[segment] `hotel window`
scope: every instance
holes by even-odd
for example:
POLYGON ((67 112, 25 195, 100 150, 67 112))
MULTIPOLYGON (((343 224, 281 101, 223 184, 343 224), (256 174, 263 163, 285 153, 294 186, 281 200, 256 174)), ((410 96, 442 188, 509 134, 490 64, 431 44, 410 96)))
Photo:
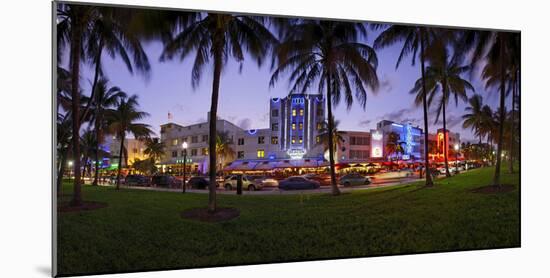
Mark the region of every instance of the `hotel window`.
POLYGON ((305 115, 304 114, 304 109, 300 109, 299 114, 301 116, 305 115))
POLYGON ((279 127, 278 123, 273 123, 272 126, 272 131, 278 131, 279 127))
POLYGON ((238 151, 237 154, 237 158, 244 158, 244 151, 238 151))
POLYGON ((181 156, 183 157, 185 152, 183 149, 181 152, 181 156))
POLYGON ((292 109, 292 116, 296 116, 296 109, 292 109))
POLYGON ((172 157, 177 157, 177 151, 172 151, 172 157))
POLYGON ((177 146, 178 144, 178 139, 173 139, 172 142, 172 146, 177 146))
POLYGON ((292 130, 295 130, 296 128, 296 123, 292 123, 292 130))
POLYGON ((265 137, 263 136, 259 136, 258 139, 258 144, 264 144, 265 142, 265 137))
POLYGON ((202 142, 204 142, 208 141, 208 135, 202 135, 202 142))
POLYGON ((318 122, 317 125, 317 130, 321 130, 323 128, 323 124, 320 122, 318 122))
POLYGON ((133 148, 133 153, 136 154, 138 153, 138 149, 137 148, 133 148))
POLYGON ((271 116, 274 117, 278 117, 279 115, 279 110, 277 109, 273 109, 271 113, 271 116))
POLYGON ((299 129, 302 130, 303 128, 303 124, 301 121, 299 124, 299 129))
POLYGON ((272 137, 271 138, 271 144, 278 144, 278 137, 276 136, 272 137))
POLYGON ((316 136, 316 143, 320 143, 320 136, 316 136))
POLYGON ((293 136, 291 141, 293 145, 294 144, 296 143, 296 138, 297 137, 293 136))
POLYGON ((191 139, 191 143, 197 143, 198 141, 198 136, 192 136, 191 139))
POLYGON ((238 138, 238 145, 244 145, 244 138, 238 138))
POLYGON ((202 148, 201 151, 201 155, 205 155, 204 156, 208 155, 208 148, 202 148))
POLYGON ((197 149, 191 149, 191 156, 197 156, 197 151, 198 153, 197 149))
POLYGON ((299 142, 300 144, 303 143, 303 138, 301 135, 299 138, 299 142))
POLYGON ((265 153, 264 149, 258 149, 257 152, 257 157, 259 158, 263 158, 265 157, 265 153))

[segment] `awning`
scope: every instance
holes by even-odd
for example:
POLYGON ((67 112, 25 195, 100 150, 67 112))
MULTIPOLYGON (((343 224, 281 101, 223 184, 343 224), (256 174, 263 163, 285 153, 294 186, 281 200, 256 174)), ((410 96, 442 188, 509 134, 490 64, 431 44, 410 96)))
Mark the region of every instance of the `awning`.
POLYGON ((256 165, 258 164, 257 162, 247 161, 234 161, 230 163, 222 170, 227 171, 248 171, 253 170, 256 165))
POLYGON ((260 161, 262 162, 258 162, 254 168, 254 170, 270 170, 274 168, 276 164, 276 162, 272 161, 260 161))

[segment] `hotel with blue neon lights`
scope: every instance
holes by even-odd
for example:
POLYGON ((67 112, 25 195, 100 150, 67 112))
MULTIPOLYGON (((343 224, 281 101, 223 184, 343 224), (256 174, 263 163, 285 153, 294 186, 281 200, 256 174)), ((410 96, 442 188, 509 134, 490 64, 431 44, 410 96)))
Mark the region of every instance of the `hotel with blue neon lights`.
MULTIPOLYGON (((227 132, 233 143, 231 147, 235 152, 235 156, 230 160, 221 162, 225 171, 240 170, 270 170, 278 168, 300 167, 307 168, 323 167, 328 165, 326 149, 320 141, 320 133, 326 121, 326 101, 321 94, 292 94, 285 97, 269 99, 269 126, 265 128, 245 130, 228 121, 221 119, 217 119, 218 132, 227 132)), ((397 160, 408 162, 415 162, 422 161, 424 143, 422 129, 409 123, 398 123, 387 120, 383 120, 377 123, 376 128, 366 131, 342 131, 343 140, 335 151, 335 157, 336 163, 364 163, 397 160), (398 142, 403 148, 404 152, 399 154, 389 154, 385 151, 390 133, 397 134, 398 142)), ((161 139, 167 147, 163 165, 173 165, 182 159, 183 151, 181 145, 184 141, 189 144, 188 155, 190 163, 199 173, 206 173, 208 169, 207 141, 208 135, 208 118, 207 122, 184 126, 171 122, 161 126, 161 139)))

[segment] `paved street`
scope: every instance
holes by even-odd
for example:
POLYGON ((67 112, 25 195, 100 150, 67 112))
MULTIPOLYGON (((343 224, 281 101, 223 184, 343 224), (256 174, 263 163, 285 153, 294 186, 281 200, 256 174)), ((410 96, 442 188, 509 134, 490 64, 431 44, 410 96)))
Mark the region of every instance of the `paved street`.
MULTIPOLYGON (((342 192, 347 192, 357 190, 364 190, 399 185, 413 182, 419 180, 418 177, 408 177, 406 178, 384 179, 373 179, 373 182, 369 185, 365 185, 348 187, 338 186, 342 192)), ((302 190, 280 190, 276 187, 265 187, 257 191, 249 191, 243 190, 243 195, 260 195, 283 194, 292 194, 315 193, 331 193, 331 186, 322 186, 318 189, 302 190)), ((181 188, 146 187, 138 186, 129 186, 121 185, 121 188, 129 188, 133 189, 157 191, 168 192, 181 192, 181 188)), ((208 193, 208 190, 204 189, 187 189, 186 192, 193 193, 208 193)), ((219 187, 217 191, 220 194, 236 194, 236 190, 229 191, 219 187)), ((103 184, 100 186, 115 186, 108 184, 103 184)))

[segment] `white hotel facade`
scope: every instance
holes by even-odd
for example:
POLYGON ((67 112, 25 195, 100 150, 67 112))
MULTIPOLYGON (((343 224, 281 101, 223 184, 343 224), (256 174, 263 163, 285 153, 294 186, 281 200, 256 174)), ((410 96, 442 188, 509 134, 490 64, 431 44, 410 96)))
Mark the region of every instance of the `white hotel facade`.
MULTIPOLYGON (((225 161, 224 170, 269 170, 277 168, 296 167, 317 167, 327 165, 327 161, 324 147, 320 142, 319 134, 326 120, 325 106, 326 102, 322 95, 316 94, 293 94, 282 98, 270 98, 269 103, 269 127, 261 129, 245 130, 226 120, 218 119, 217 126, 218 132, 227 132, 232 142, 232 147, 235 152, 234 161, 225 161)), ((403 139, 408 141, 409 150, 417 152, 421 130, 407 125, 396 124, 392 126, 390 121, 383 121, 384 125, 379 125, 376 130, 364 131, 344 131, 343 140, 336 150, 336 163, 363 163, 384 160, 384 151, 385 133, 394 131, 394 127, 401 127, 406 134, 402 135, 403 139)), ((161 141, 166 145, 166 152, 162 163, 165 167, 183 162, 183 151, 182 144, 185 140, 188 144, 187 161, 193 171, 206 173, 208 169, 208 118, 206 122, 185 126, 174 123, 161 124, 161 141)))

